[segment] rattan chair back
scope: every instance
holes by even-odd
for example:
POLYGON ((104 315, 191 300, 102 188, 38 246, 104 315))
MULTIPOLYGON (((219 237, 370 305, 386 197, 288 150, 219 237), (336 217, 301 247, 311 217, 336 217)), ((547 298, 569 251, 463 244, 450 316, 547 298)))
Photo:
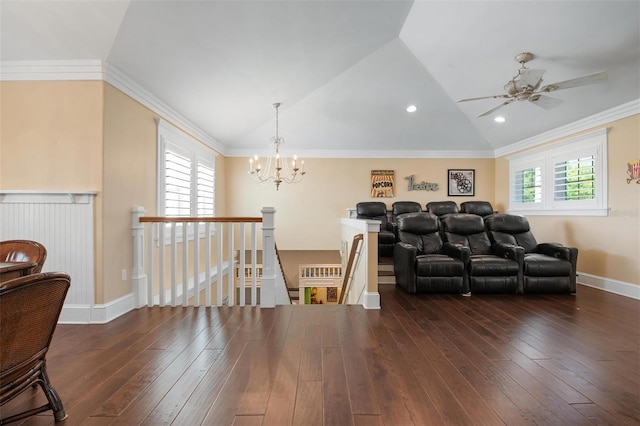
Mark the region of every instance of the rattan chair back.
POLYGON ((41 273, 10 280, 0 284, 0 407, 32 386, 39 385, 47 398, 47 404, 27 411, 10 415, 1 410, 0 425, 25 418, 44 411, 53 410, 55 420, 60 421, 66 417, 60 398, 49 382, 46 370, 46 357, 70 284, 70 277, 62 273, 41 273))

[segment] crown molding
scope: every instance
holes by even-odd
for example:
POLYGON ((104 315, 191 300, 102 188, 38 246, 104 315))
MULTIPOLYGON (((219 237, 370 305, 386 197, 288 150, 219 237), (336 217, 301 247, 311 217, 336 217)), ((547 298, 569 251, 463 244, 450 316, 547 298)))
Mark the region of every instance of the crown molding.
POLYGON ((227 148, 192 122, 155 96, 148 90, 137 83, 114 65, 107 63, 104 81, 113 86, 159 115, 164 120, 170 122, 199 140, 205 143, 222 155, 226 155, 227 148))
MULTIPOLYGON (((301 158, 392 158, 398 159, 415 158, 432 159, 436 158, 440 159, 461 158, 469 159, 470 158, 486 158, 493 159, 494 155, 493 151, 422 151, 418 150, 414 151, 404 150, 397 151, 391 150, 378 150, 374 151, 356 150, 296 150, 295 154, 301 158)), ((271 155, 274 153, 266 149, 259 150, 251 149, 229 149, 227 157, 252 157, 256 154, 260 156, 271 155)))
POLYGON ((570 136, 574 134, 607 124, 617 120, 623 119, 640 113, 640 98, 598 113, 585 118, 551 130, 495 150, 494 158, 498 158, 524 150, 530 149, 542 144, 562 138, 570 136))
POLYGON ((43 81, 52 80, 56 81, 81 80, 104 80, 105 68, 105 64, 100 60, 51 60, 49 61, 0 61, 0 81, 43 81))
POLYGON ((222 155, 226 155, 226 147, 136 82, 112 64, 98 60, 66 60, 62 61, 0 61, 0 81, 104 81, 118 89, 160 116, 204 143, 222 155))

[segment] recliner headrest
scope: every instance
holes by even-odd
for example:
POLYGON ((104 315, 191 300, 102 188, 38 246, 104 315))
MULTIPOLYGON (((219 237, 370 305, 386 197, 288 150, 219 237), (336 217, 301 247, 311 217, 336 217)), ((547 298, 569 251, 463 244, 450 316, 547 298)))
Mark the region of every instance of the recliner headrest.
POLYGON ((414 213, 406 213, 398 217, 396 222, 399 231, 406 232, 418 235, 423 235, 438 232, 438 217, 430 213, 422 212, 416 212, 414 213))
POLYGON ((356 212, 358 216, 375 217, 386 216, 387 210, 385 203, 381 202, 361 202, 356 204, 356 212))
POLYGON ((433 201, 435 202, 430 202, 426 204, 427 211, 436 215, 439 216, 446 214, 458 213, 458 208, 457 204, 453 201, 433 201))
POLYGON ((495 214, 485 219, 486 226, 489 230, 494 231, 503 232, 511 234, 517 234, 530 231, 530 226, 527 218, 523 216, 508 214, 495 214))
POLYGON ((460 210, 461 213, 475 214, 481 216, 487 216, 495 213, 490 202, 484 201, 469 201, 461 203, 460 210))
POLYGON ((471 235, 485 232, 484 231, 484 222, 482 217, 477 215, 471 214, 460 213, 456 214, 445 215, 441 220, 441 222, 444 232, 460 235, 471 235))
POLYGON ((392 215, 397 216, 401 214, 416 212, 421 212, 422 208, 420 203, 412 201, 400 201, 398 202, 394 202, 392 206, 392 215))

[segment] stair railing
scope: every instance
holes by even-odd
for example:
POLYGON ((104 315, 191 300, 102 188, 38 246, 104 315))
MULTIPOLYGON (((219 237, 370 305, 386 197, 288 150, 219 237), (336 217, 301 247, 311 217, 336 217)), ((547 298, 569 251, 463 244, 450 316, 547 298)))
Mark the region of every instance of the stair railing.
POLYGON ((270 307, 288 302, 282 296, 286 289, 275 288, 277 283, 282 287, 275 249, 274 223, 275 209, 268 207, 261 209, 262 217, 146 217, 144 208, 138 207, 132 209, 133 258, 132 285, 135 307, 150 306, 176 306, 180 303, 184 306, 216 306, 246 304, 244 287, 236 291, 234 275, 235 264, 234 255, 236 243, 239 253, 238 265, 243 271, 246 264, 245 251, 250 250, 252 272, 250 305, 257 306, 257 296, 256 264, 258 244, 258 224, 262 222, 262 274, 260 286, 260 307, 270 307), (246 228, 250 228, 250 237, 246 235, 246 228))

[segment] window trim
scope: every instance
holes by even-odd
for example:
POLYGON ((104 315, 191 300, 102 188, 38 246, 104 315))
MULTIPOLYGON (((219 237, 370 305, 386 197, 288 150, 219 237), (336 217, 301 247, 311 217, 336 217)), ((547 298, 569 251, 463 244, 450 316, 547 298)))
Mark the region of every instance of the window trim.
MULTIPOLYGON (((158 216, 166 216, 165 194, 166 190, 165 169, 165 154, 168 146, 177 153, 187 156, 191 159, 192 172, 191 177, 191 196, 190 205, 191 215, 197 215, 198 208, 197 201, 197 167, 201 164, 213 170, 213 215, 215 215, 216 207, 215 199, 216 193, 215 183, 216 179, 216 164, 217 153, 210 149, 205 148, 199 141, 177 128, 161 119, 157 119, 157 164, 156 168, 157 176, 157 197, 156 204, 158 216), (196 167, 196 172, 193 174, 193 167, 196 167)), ((171 239, 170 233, 165 232, 165 244, 170 243, 171 239)), ((193 239, 193 227, 189 226, 188 240, 193 239)), ((177 243, 182 241, 182 231, 176 234, 177 243)), ((204 226, 199 226, 199 235, 204 236, 204 226)), ((212 227, 211 233, 215 234, 215 227, 212 227)), ((178 225, 177 232, 182 226, 178 225)), ((171 228, 169 223, 166 228, 171 228)))
POLYGON ((608 190, 608 128, 603 128, 574 137, 567 140, 523 153, 507 157, 509 164, 509 204, 508 212, 517 214, 532 215, 553 215, 560 216, 564 215, 583 216, 608 216, 608 190), (554 173, 555 165, 559 162, 594 155, 595 181, 595 200, 554 201, 554 173), (533 167, 541 167, 542 175, 542 201, 538 203, 514 203, 514 173, 533 167))

